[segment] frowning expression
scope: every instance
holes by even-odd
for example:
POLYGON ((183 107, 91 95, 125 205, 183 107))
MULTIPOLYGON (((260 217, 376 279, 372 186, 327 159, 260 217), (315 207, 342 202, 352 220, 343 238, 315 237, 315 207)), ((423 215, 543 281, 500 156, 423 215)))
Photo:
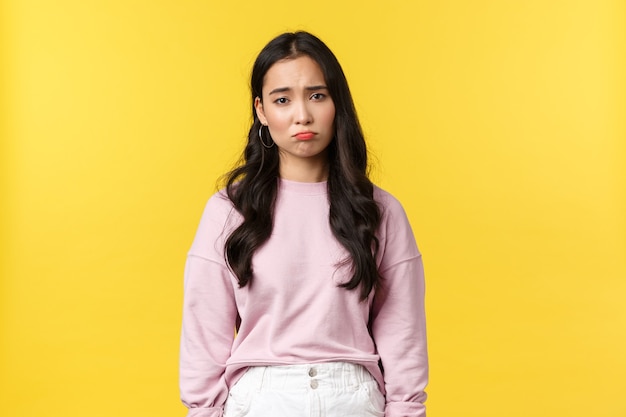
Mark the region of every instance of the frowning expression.
POLYGON ((281 164, 292 164, 301 161, 325 163, 327 158, 326 151, 334 136, 334 127, 335 107, 328 90, 324 76, 317 62, 307 56, 301 56, 296 58, 279 61, 270 67, 265 76, 262 91, 262 97, 255 98, 255 109, 261 123, 269 127, 264 132, 268 130, 279 151, 281 164))

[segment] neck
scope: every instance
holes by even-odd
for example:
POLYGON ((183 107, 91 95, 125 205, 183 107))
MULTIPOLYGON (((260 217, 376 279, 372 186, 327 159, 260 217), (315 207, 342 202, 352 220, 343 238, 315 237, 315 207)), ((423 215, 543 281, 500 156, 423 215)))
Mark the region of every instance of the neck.
POLYGON ((308 158, 295 160, 281 157, 279 171, 281 178, 292 181, 299 182, 308 182, 313 183, 326 181, 328 177, 328 166, 326 158, 308 158))

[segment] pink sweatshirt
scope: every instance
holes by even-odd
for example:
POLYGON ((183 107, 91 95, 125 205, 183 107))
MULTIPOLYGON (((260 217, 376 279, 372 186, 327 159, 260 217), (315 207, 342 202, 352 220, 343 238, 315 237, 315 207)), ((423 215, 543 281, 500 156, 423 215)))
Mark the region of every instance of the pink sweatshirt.
POLYGON ((382 392, 386 394, 385 417, 425 417, 424 403, 428 372, 424 307, 424 285, 422 260, 405 213, 399 202, 385 191, 375 187, 374 197, 382 209, 382 220, 378 235, 380 246, 377 264, 383 278, 382 287, 366 301, 359 301, 359 289, 347 290, 336 285, 349 279, 349 268, 336 266, 348 254, 333 236, 328 221, 329 205, 325 183, 303 183, 280 180, 272 236, 253 256, 254 279, 245 288, 239 288, 236 277, 230 272, 224 258, 224 241, 242 219, 223 192, 217 193, 208 201, 186 263, 180 369, 182 402, 189 408, 188 417, 221 417, 229 389, 249 366, 312 363, 343 361, 361 364, 377 379, 382 392), (236 339, 233 333, 239 319, 240 325, 236 339))

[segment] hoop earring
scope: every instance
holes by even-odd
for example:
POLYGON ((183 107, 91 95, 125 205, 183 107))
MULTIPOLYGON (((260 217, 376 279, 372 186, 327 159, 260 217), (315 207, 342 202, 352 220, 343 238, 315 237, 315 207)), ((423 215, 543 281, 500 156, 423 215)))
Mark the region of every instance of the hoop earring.
MULTIPOLYGON (((262 145, 267 149, 269 149, 273 147, 275 143, 274 140, 273 142, 272 140, 270 145, 268 145, 264 142, 262 134, 262 129, 264 125, 261 125, 259 129, 259 138, 262 145)), ((271 138, 269 139, 271 140, 271 138)), ((269 130, 268 131, 269 133, 269 130)))

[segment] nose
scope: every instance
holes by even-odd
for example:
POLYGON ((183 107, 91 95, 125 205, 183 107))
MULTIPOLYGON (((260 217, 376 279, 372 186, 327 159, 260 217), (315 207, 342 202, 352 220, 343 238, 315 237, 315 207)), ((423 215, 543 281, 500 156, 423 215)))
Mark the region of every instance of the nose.
POLYGON ((308 125, 313 121, 313 117, 306 100, 302 100, 297 107, 296 105, 295 121, 297 124, 308 125))

